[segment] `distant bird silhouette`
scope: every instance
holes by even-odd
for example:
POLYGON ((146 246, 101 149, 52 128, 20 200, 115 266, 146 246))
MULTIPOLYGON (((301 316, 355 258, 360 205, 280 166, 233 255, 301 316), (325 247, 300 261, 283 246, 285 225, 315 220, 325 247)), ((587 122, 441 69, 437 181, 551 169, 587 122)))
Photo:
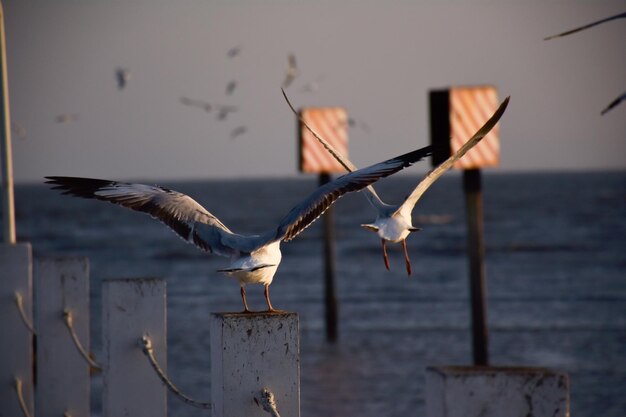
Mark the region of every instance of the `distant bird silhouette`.
POLYGON ((354 119, 354 118, 349 117, 347 121, 348 126, 352 128, 359 128, 366 132, 366 133, 370 133, 371 130, 368 124, 363 121, 354 119))
POLYGON ((609 17, 599 20, 571 30, 544 38, 544 40, 550 40, 556 38, 565 36, 587 29, 601 24, 607 22, 621 18, 626 18, 626 12, 609 17))
POLYGON ((227 84, 226 89, 226 94, 228 95, 232 95, 237 86, 237 82, 238 81, 232 80, 227 84))
MULTIPOLYGON (((377 194, 372 186, 365 187, 364 194, 377 213, 377 218, 373 223, 360 225, 368 230, 376 232, 381 239, 385 268, 390 269, 386 248, 386 242, 401 243, 404 251, 405 263, 407 274, 411 276, 412 270, 406 246, 406 239, 410 233, 421 230, 412 226, 412 212, 417 202, 428 188, 446 171, 469 150, 479 142, 497 123, 508 105, 509 97, 507 97, 492 116, 457 152, 431 171, 425 177, 405 199, 400 205, 393 205, 384 203, 377 194)), ((291 109, 301 122, 336 160, 349 172, 357 169, 349 160, 342 155, 305 122, 292 105, 283 90, 283 94, 291 109)))
POLYGON ((243 47, 239 45, 231 48, 227 51, 227 55, 229 58, 233 58, 237 56, 241 53, 242 48, 243 47))
POLYGON ((288 88, 294 80, 299 74, 299 69, 298 71, 295 55, 290 53, 288 56, 288 66, 285 78, 282 84, 282 88, 288 88))
POLYGON ((122 68, 117 68, 115 74, 116 75, 117 85, 119 90, 123 90, 124 89, 131 78, 131 74, 130 70, 122 68))
POLYGON ((229 105, 216 105, 217 111, 218 111, 217 118, 219 120, 225 120, 229 114, 238 111, 238 107, 237 106, 229 105))
POLYGON ((243 125, 240 125, 233 129, 230 135, 230 139, 234 139, 246 133, 247 131, 247 127, 243 125))
POLYGON ((78 114, 74 113, 64 113, 56 116, 55 119, 57 123, 62 124, 72 123, 78 120, 78 114))
POLYGON ((230 265, 218 271, 233 277, 240 283, 240 291, 245 313, 249 313, 244 287, 248 284, 264 284, 264 294, 269 312, 276 311, 270 302, 269 289, 282 257, 279 244, 292 240, 308 227, 338 199, 345 194, 358 191, 375 182, 408 167, 432 153, 432 147, 426 147, 370 166, 366 168, 349 173, 319 187, 296 205, 276 224, 260 235, 243 235, 234 233, 217 218, 189 196, 172 190, 150 185, 126 183, 98 179, 50 176, 46 182, 64 194, 85 198, 106 201, 134 210, 148 214, 165 224, 186 241, 206 252, 230 258, 230 265))
POLYGON ((180 101, 183 105, 200 108, 207 112, 211 112, 212 108, 213 110, 213 105, 207 102, 186 97, 182 96, 184 97, 180 97, 180 101))
POLYGON ((612 109, 622 102, 624 100, 626 100, 626 92, 624 92, 609 104, 606 108, 602 110, 601 115, 605 114, 612 109))

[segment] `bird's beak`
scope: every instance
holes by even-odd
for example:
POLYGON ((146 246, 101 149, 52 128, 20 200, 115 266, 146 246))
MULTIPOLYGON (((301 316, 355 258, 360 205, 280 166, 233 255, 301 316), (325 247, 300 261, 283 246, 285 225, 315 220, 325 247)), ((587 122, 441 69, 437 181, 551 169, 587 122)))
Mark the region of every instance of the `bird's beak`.
POLYGON ((361 228, 362 227, 368 230, 372 231, 376 233, 378 232, 379 228, 371 224, 361 224, 361 228))

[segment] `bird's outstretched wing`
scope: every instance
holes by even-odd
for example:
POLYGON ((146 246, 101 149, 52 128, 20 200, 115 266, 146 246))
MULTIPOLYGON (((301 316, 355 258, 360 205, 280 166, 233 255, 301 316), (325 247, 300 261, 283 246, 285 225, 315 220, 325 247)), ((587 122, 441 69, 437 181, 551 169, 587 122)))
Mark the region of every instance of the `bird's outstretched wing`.
MULTIPOLYGON (((334 158, 349 172, 359 169, 346 158, 312 128, 308 125, 300 113, 297 112, 291 103, 284 90, 285 89, 280 88, 286 101, 292 111, 303 125, 334 158)), ((367 186, 365 192, 365 196, 373 207, 377 210, 382 209, 385 205, 377 194, 372 186, 367 186)))
POLYGON ((52 189, 61 190, 62 194, 71 195, 84 198, 106 201, 134 210, 146 213, 165 224, 186 241, 194 244, 204 251, 224 256, 229 256, 234 253, 234 249, 222 243, 222 238, 236 236, 212 214, 190 197, 181 193, 161 187, 142 184, 127 183, 98 179, 56 176, 48 176, 46 183, 53 185, 52 189), (199 225, 202 229, 201 236, 196 229, 199 225))
POLYGON ((488 134, 497 123, 507 108, 510 97, 507 97, 488 121, 460 148, 457 152, 427 174, 425 178, 421 181, 396 211, 406 217, 409 217, 416 203, 426 190, 446 171, 453 166, 454 163, 468 152, 473 147, 488 134))
POLYGON ((428 146, 344 175, 320 187, 292 209, 281 221, 272 239, 276 240, 280 239, 288 241, 295 237, 311 224, 339 198, 349 192, 358 191, 379 180, 395 173, 432 154, 433 146, 428 146))
POLYGON ((595 26, 606 22, 621 18, 626 18, 626 12, 624 12, 619 14, 602 19, 571 30, 544 38, 544 40, 548 40, 569 35, 578 32, 595 26))
POLYGON ((619 104, 624 100, 626 100, 626 92, 625 92, 619 96, 612 101, 612 102, 608 104, 606 108, 602 110, 601 115, 603 115, 619 104))

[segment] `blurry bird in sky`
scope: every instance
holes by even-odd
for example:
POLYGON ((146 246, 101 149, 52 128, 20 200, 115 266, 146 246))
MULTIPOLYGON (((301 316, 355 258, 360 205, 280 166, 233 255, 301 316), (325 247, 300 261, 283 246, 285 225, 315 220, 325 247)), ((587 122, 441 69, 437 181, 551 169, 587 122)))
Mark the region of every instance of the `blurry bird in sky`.
POLYGON ((237 81, 233 80, 232 80, 227 84, 226 89, 226 94, 228 95, 232 95, 235 90, 237 86, 237 81))
POLYGON ((299 74, 299 71, 297 67, 295 55, 291 53, 288 56, 288 66, 285 78, 282 84, 282 88, 288 88, 294 80, 299 74))
POLYGON ((116 77, 117 85, 119 90, 123 90, 124 89, 131 78, 131 74, 130 70, 123 68, 117 68, 115 73, 116 77))
POLYGON ((230 258, 229 267, 218 270, 238 280, 245 313, 249 313, 244 286, 248 284, 264 284, 264 294, 269 312, 276 311, 270 302, 269 289, 282 258, 280 243, 292 240, 308 227, 338 199, 348 193, 358 191, 378 180, 389 176, 432 154, 432 147, 428 146, 372 165, 366 168, 349 173, 319 187, 293 207, 278 223, 273 225, 264 233, 257 235, 243 235, 234 233, 217 218, 189 196, 172 190, 156 186, 118 182, 99 179, 51 176, 45 181, 64 194, 110 202, 134 210, 148 214, 165 224, 186 241, 203 251, 230 258))
POLYGON ((234 139, 246 133, 247 131, 247 127, 243 125, 239 125, 241 126, 238 126, 231 131, 230 138, 233 139, 234 139))
POLYGON ((229 58, 233 58, 237 56, 241 53, 242 47, 241 45, 237 45, 237 46, 231 48, 227 51, 227 55, 229 58))
POLYGON ((209 103, 204 101, 193 99, 186 97, 182 96, 184 97, 180 97, 180 101, 183 105, 200 108, 207 112, 210 112, 213 108, 213 106, 209 103))
POLYGON ((55 117, 55 121, 60 124, 66 124, 75 122, 78 118, 78 114, 76 113, 64 113, 60 114, 55 117))
POLYGON ((217 118, 219 120, 225 120, 229 114, 238 111, 238 107, 237 106, 229 105, 216 105, 218 113, 217 118))
MULTIPOLYGON (((407 274, 411 276, 412 270, 406 246, 406 239, 410 233, 421 230, 412 226, 412 212, 417 202, 428 188, 447 170, 470 149, 478 143, 497 123, 508 105, 509 97, 507 97, 492 116, 457 152, 431 171, 425 177, 405 199, 400 205, 393 205, 384 203, 377 194, 372 186, 365 187, 364 194, 377 213, 377 218, 373 223, 360 225, 368 230, 376 232, 381 239, 383 252, 383 257, 386 268, 390 270, 386 247, 386 242, 401 243, 404 251, 405 263, 407 274)), ((301 122, 336 160, 349 172, 357 169, 352 163, 335 149, 307 124, 294 108, 283 90, 283 95, 291 109, 301 122)))

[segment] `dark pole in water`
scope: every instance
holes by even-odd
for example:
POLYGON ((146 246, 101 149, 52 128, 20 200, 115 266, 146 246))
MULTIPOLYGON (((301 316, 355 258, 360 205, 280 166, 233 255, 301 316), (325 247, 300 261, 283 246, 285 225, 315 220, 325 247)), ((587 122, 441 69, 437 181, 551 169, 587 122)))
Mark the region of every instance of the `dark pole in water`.
POLYGON ((486 320, 485 279, 484 258, 483 213, 481 177, 481 169, 469 169, 463 171, 463 184, 466 202, 466 211, 468 231, 468 246, 469 260, 472 332, 473 360, 475 365, 488 365, 488 330, 486 320))
MULTIPOLYGON (((325 305, 326 337, 328 342, 335 342, 338 337, 338 306, 335 285, 335 254, 334 221, 334 211, 332 206, 323 214, 324 234, 324 247, 325 305)), ((331 181, 330 173, 321 173, 319 177, 319 185, 321 186, 331 181)))
POLYGON ((4 9, 0 1, 0 111, 0 164, 2 167, 1 189, 2 215, 2 242, 12 244, 16 243, 15 230, 14 202, 13 185, 12 152, 11 139, 8 86, 6 55, 6 42, 4 24, 4 9))

